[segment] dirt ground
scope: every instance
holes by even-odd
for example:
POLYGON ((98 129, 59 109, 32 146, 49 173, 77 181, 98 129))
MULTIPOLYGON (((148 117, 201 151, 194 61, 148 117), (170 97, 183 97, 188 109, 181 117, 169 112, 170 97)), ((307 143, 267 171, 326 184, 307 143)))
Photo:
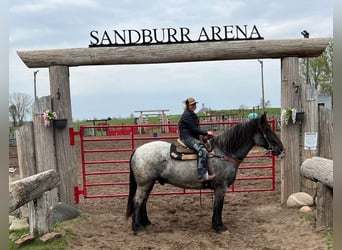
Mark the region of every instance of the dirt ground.
MULTIPOLYGON (((316 250, 327 249, 326 239, 314 228, 314 221, 303 218, 310 217, 295 209, 288 209, 280 205, 280 167, 279 160, 276 160, 276 190, 264 192, 247 192, 227 193, 222 215, 223 221, 229 230, 219 234, 211 228, 211 219, 213 207, 213 195, 209 194, 150 196, 148 203, 148 214, 152 224, 134 236, 131 230, 131 218, 127 222, 125 216, 127 197, 115 198, 105 198, 85 199, 81 196, 78 206, 81 213, 81 217, 63 223, 63 228, 71 230, 75 235, 70 243, 70 250, 119 249, 230 249, 234 250, 261 249, 265 250, 294 249, 305 249, 316 250)), ((78 157, 78 166, 81 170, 79 145, 75 145, 78 157)), ((121 177, 123 181, 128 181, 128 174, 121 177)), ((101 156, 90 156, 89 161, 101 156)), ((166 185, 163 190, 174 188, 166 185)), ((95 143, 94 148, 104 146, 95 143)), ((115 192, 115 188, 106 187, 107 190, 111 189, 115 192)), ((94 182, 101 181, 94 178, 94 182)), ((94 193, 104 191, 100 189, 94 193)), ((81 187, 81 177, 79 183, 81 187)))

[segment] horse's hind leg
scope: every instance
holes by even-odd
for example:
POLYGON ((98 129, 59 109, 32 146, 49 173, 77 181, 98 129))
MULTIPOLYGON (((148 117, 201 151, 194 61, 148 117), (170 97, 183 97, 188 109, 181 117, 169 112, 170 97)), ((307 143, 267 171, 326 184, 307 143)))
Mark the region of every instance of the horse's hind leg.
POLYGON ((153 188, 154 184, 154 181, 153 183, 149 188, 146 193, 146 196, 143 201, 141 206, 140 213, 141 223, 143 227, 150 225, 151 223, 148 217, 147 210, 147 202, 149 195, 151 192, 153 188))
POLYGON ((147 210, 146 208, 148 197, 154 185, 154 180, 150 185, 140 186, 137 187, 137 190, 134 199, 134 213, 132 219, 132 230, 135 232, 139 230, 142 226, 146 226, 150 224, 152 224, 151 223, 148 218, 147 214, 147 210))

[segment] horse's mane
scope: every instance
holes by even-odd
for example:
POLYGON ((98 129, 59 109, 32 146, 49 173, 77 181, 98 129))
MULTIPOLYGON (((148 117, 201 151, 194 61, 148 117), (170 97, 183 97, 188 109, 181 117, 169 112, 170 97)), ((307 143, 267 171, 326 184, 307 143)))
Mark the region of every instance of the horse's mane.
POLYGON ((221 133, 212 139, 214 140, 214 141, 224 153, 228 154, 236 151, 240 148, 247 144, 251 139, 255 133, 255 132, 258 127, 258 119, 252 119, 250 121, 235 125, 233 127, 229 127, 226 129, 221 133))

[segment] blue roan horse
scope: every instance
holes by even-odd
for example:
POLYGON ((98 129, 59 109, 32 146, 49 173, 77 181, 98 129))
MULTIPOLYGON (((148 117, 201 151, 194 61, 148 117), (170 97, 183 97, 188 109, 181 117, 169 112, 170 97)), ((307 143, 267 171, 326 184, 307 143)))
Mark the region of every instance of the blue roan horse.
POLYGON ((263 147, 279 157, 284 157, 284 148, 282 143, 278 137, 272 130, 267 122, 266 113, 258 118, 239 124, 227 129, 215 137, 211 138, 211 144, 217 157, 209 158, 207 165, 210 173, 214 173, 215 177, 213 180, 202 182, 197 181, 197 164, 196 160, 176 160, 170 157, 170 143, 163 141, 155 141, 147 143, 139 147, 132 153, 130 161, 130 184, 126 215, 127 220, 132 215, 132 230, 135 232, 142 228, 151 224, 147 214, 147 201, 150 193, 156 181, 162 184, 168 183, 181 188, 196 189, 208 188, 213 189, 215 195, 212 222, 212 227, 216 232, 220 232, 226 229, 222 221, 222 211, 226 192, 228 188, 235 180, 240 162, 245 158, 253 146, 257 145, 263 147))

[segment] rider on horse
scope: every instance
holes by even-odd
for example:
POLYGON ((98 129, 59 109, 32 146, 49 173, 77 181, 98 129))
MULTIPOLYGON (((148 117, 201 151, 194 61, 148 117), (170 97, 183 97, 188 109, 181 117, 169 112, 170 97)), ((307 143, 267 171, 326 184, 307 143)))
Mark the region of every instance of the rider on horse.
POLYGON ((198 117, 195 113, 196 105, 198 103, 195 99, 190 97, 185 100, 185 109, 182 115, 178 124, 179 130, 179 134, 180 138, 184 144, 188 147, 197 151, 200 158, 198 166, 198 180, 202 181, 214 178, 214 175, 208 175, 208 171, 206 169, 207 158, 208 152, 204 145, 203 145, 199 139, 200 135, 206 136, 204 135, 214 136, 214 132, 210 131, 202 130, 199 125, 199 121, 198 117))

